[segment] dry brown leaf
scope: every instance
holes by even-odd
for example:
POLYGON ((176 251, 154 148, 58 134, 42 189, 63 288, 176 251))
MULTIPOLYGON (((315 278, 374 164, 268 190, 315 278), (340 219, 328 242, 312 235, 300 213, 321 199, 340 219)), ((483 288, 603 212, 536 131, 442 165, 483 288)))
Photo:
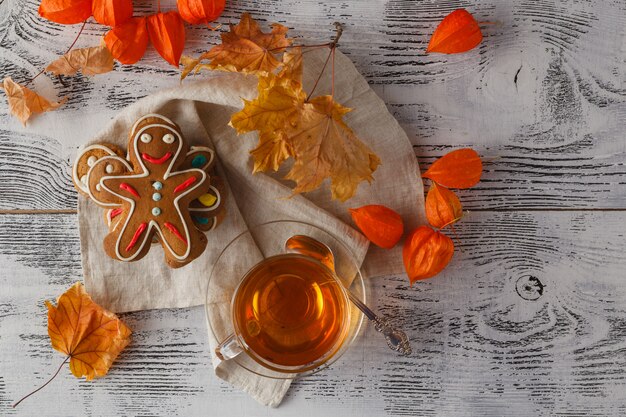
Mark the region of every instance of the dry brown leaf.
POLYGON ((56 75, 74 75, 79 71, 86 75, 93 75, 100 74, 112 71, 114 66, 114 59, 108 48, 104 44, 100 46, 76 49, 73 49, 47 66, 45 70, 56 75))
POLYGON ((236 72, 266 74, 276 69, 280 63, 275 55, 284 51, 293 41, 285 36, 288 28, 276 23, 272 25, 272 31, 268 33, 263 33, 258 24, 248 13, 243 13, 241 20, 237 25, 230 25, 230 32, 221 34, 222 44, 214 46, 211 50, 201 55, 199 60, 210 59, 209 68, 236 72))
POLYGON ((27 120, 34 114, 55 110, 68 100, 65 98, 58 102, 51 102, 37 94, 33 91, 13 81, 10 77, 6 77, 3 81, 2 87, 7 95, 8 104, 10 113, 16 117, 25 125, 27 120))
POLYGON ((196 59, 189 56, 182 55, 180 60, 180 64, 184 67, 181 73, 180 81, 184 80, 189 74, 193 72, 194 74, 198 72, 203 69, 211 69, 208 64, 202 64, 200 59, 196 59))
POLYGON ((180 63, 183 67, 180 78, 181 81, 185 79, 191 72, 198 72, 198 67, 200 63, 200 59, 196 59, 190 56, 182 55, 181 58, 180 63))
POLYGON ((366 146, 343 121, 343 116, 351 110, 335 102, 331 96, 319 96, 304 104, 297 126, 286 129, 288 142, 292 150, 295 162, 286 178, 296 182, 295 193, 311 191, 319 187, 325 178, 330 178, 332 197, 341 201, 345 201, 353 196, 360 182, 365 180, 369 182, 373 180, 372 174, 377 168, 380 163, 380 158, 366 146))

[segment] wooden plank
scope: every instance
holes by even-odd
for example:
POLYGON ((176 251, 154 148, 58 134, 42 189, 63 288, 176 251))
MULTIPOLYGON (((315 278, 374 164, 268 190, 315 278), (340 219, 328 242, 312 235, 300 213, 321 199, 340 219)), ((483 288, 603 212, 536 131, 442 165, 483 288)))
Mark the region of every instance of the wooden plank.
POLYGON ((280 409, 268 410, 217 380, 210 369, 203 308, 138 312, 122 316, 134 331, 133 342, 107 377, 95 382, 77 381, 64 370, 58 380, 14 411, 8 404, 46 379, 63 359, 48 346, 43 299, 52 299, 80 277, 78 241, 74 214, 0 215, 0 330, 0 415, 7 415, 167 415, 204 416, 208 406, 214 415, 339 415, 508 416, 517 415, 622 416, 626 410, 626 311, 623 249, 626 245, 626 212, 533 212, 471 213, 457 227, 459 248, 449 268, 439 277, 409 286, 404 276, 383 278, 371 283, 370 304, 402 326, 412 338, 414 355, 404 359, 388 351, 382 339, 369 327, 347 356, 326 372, 296 381, 280 409))
MULTIPOLYGON (((220 22, 234 21, 242 10, 248 10, 262 20, 278 20, 294 28, 294 35, 313 43, 328 38, 332 21, 339 19, 347 25, 340 48, 351 57, 406 130, 424 167, 451 147, 473 146, 487 159, 485 176, 478 188, 462 194, 466 209, 626 208, 626 194, 621 191, 626 180, 626 151, 621 140, 626 111, 626 94, 623 77, 626 67, 620 53, 626 33, 626 15, 618 3, 604 2, 488 2, 441 2, 434 4, 401 1, 363 2, 331 1, 322 6, 317 2, 291 0, 283 2, 232 2, 220 22), (437 21, 451 9, 464 6, 474 10, 479 20, 495 20, 498 24, 485 26, 485 39, 478 49, 462 55, 423 55, 423 49, 437 21)), ((0 99, 0 209, 73 209, 77 203, 68 172, 77 148, 102 128, 121 108, 154 91, 178 85, 178 71, 166 64, 151 50, 137 66, 117 66, 115 72, 92 78, 81 76, 67 79, 65 86, 56 80, 39 76, 33 87, 48 97, 71 97, 62 110, 36 118, 26 130, 9 115, 5 102, 0 99)), ((36 16, 37 1, 2 3, 5 19, 0 20, 0 68, 23 82, 63 51, 78 31, 78 26, 58 26, 36 16)), ((189 30, 189 53, 198 53, 217 41, 217 33, 196 26, 189 30)), ((95 44, 105 29, 90 21, 78 46, 95 44)), ((147 13, 152 5, 144 4, 137 11, 147 13)))
MULTIPOLYGON (((550 148, 546 148, 508 144, 476 144, 460 136, 454 144, 442 129, 436 133, 434 139, 423 140, 413 136, 414 143, 418 141, 431 144, 414 146, 414 148, 423 171, 437 158, 454 149, 462 147, 472 147, 482 155, 484 160, 484 172, 481 182, 473 189, 460 191, 461 200, 467 210, 484 209, 626 209, 626 195, 623 190, 626 179, 626 170, 623 162, 626 158, 626 150, 617 150, 621 145, 611 137, 588 138, 574 144, 550 148)), ((77 196, 71 180, 71 168, 69 160, 74 158, 75 149, 64 149, 60 142, 53 138, 19 132, 0 131, 0 210, 60 210, 75 209, 77 196)), ((391 106, 393 112, 409 134, 417 135, 423 129, 407 124, 403 110, 391 106)))

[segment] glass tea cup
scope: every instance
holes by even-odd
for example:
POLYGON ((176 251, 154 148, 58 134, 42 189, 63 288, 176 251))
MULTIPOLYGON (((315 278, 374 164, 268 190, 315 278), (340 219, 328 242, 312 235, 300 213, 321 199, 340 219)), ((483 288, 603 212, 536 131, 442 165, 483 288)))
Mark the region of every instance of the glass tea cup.
POLYGON ((207 296, 207 316, 211 334, 218 345, 214 353, 221 359, 230 359, 248 370, 267 377, 287 379, 316 372, 335 362, 347 350, 358 334, 363 320, 361 312, 350 303, 345 286, 365 297, 364 281, 350 251, 334 237, 318 228, 304 223, 289 221, 277 221, 256 226, 234 239, 217 259, 211 274, 207 296), (315 259, 301 254, 287 253, 284 248, 285 240, 296 234, 305 234, 323 242, 332 248, 337 256, 336 273, 315 259), (260 254, 252 255, 250 247, 258 247, 260 254))

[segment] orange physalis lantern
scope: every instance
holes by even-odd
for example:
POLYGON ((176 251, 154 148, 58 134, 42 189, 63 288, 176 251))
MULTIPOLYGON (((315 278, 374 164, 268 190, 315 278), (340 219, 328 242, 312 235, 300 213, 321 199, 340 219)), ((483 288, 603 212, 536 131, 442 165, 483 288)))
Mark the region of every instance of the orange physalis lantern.
POLYGON ((225 5, 225 0, 177 0, 178 11, 183 20, 191 24, 206 24, 218 18, 223 12, 225 5))

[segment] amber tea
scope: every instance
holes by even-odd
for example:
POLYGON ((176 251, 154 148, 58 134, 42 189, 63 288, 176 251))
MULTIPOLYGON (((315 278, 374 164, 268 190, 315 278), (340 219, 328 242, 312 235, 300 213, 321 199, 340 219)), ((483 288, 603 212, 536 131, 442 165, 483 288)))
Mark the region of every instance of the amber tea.
POLYGON ((299 255, 290 254, 272 257, 258 264, 246 275, 239 288, 233 302, 233 318, 238 334, 252 354, 274 364, 287 367, 300 366, 313 363, 317 366, 329 359, 339 350, 349 328, 349 306, 345 292, 330 270, 311 258, 299 255))

